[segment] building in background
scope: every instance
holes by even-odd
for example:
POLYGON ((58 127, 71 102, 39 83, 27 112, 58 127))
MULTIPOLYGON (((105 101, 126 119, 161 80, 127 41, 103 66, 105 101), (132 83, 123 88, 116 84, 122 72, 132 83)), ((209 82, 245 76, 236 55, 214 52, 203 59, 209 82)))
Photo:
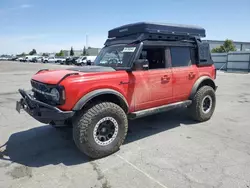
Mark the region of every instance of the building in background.
MULTIPOLYGON (((101 49, 102 48, 91 48, 93 47, 86 49, 86 53, 90 56, 97 56, 101 49)), ((83 49, 79 50, 74 50, 74 56, 82 56, 83 54, 83 49)), ((70 56, 70 50, 63 50, 64 56, 70 56)))
MULTIPOLYGON (((238 52, 239 51, 250 51, 250 42, 243 42, 233 41, 234 44, 238 52)), ((202 40, 208 42, 210 46, 210 50, 213 50, 211 49, 216 48, 222 45, 224 45, 222 44, 226 41, 212 40, 202 40)))
POLYGON ((102 48, 89 48, 86 50, 88 55, 91 56, 97 56, 101 49, 102 48))

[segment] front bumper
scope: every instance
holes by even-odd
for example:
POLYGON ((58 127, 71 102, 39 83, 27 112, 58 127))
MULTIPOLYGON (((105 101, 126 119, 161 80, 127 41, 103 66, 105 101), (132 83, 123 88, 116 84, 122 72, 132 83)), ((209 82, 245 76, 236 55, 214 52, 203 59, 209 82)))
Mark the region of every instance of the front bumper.
POLYGON ((16 103, 16 109, 20 114, 20 110, 22 109, 25 110, 28 114, 38 121, 46 124, 60 121, 64 121, 69 119, 73 116, 75 112, 71 111, 63 111, 58 108, 54 106, 49 105, 43 102, 36 100, 32 95, 27 93, 26 91, 19 89, 19 93, 20 93, 22 97, 19 102, 18 100, 16 103))

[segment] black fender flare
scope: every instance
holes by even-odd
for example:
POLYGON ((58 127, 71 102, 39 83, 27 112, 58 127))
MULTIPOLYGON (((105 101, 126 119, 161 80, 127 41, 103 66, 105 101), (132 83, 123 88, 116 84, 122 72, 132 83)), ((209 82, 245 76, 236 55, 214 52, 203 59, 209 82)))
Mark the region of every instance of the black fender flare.
POLYGON ((75 105, 73 109, 73 111, 77 111, 82 109, 84 106, 85 105, 92 99, 98 96, 105 94, 112 94, 118 97, 120 101, 124 103, 126 106, 128 110, 129 106, 128 103, 125 97, 119 92, 115 90, 111 89, 98 89, 93 91, 92 91, 83 96, 75 105))
POLYGON ((217 88, 215 83, 214 80, 213 80, 208 76, 203 76, 198 79, 196 81, 192 88, 189 98, 191 100, 193 99, 197 91, 197 90, 202 83, 206 82, 209 83, 205 85, 210 85, 215 91, 216 89, 217 88))

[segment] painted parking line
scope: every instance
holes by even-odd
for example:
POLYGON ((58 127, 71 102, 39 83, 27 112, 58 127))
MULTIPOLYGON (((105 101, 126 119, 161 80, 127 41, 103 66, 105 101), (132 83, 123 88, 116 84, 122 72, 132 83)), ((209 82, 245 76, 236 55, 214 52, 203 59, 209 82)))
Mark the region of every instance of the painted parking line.
POLYGON ((138 167, 127 160, 121 156, 117 154, 115 154, 115 155, 128 164, 138 171, 140 172, 153 181, 159 185, 164 188, 168 188, 167 187, 151 176, 142 170, 138 168, 138 167))

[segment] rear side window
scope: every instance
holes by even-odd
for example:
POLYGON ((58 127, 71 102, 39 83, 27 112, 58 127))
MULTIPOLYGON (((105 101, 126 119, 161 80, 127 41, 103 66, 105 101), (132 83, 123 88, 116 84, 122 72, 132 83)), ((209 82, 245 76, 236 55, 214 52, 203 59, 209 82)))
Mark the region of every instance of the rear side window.
POLYGON ((186 47, 170 47, 171 57, 172 67, 183 67, 188 66, 192 64, 190 52, 190 48, 186 47))

